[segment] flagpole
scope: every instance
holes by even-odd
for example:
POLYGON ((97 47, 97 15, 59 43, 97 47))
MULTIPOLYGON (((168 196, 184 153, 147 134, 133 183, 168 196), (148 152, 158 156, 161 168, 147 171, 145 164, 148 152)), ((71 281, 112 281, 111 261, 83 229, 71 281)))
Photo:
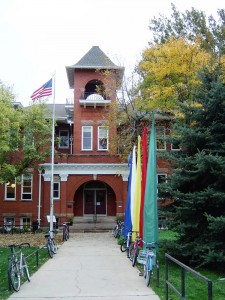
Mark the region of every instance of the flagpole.
POLYGON ((55 74, 54 72, 52 79, 52 92, 53 98, 52 117, 52 136, 51 155, 51 178, 50 197, 50 235, 53 236, 53 225, 54 207, 54 197, 53 193, 54 185, 54 150, 55 132, 55 74))

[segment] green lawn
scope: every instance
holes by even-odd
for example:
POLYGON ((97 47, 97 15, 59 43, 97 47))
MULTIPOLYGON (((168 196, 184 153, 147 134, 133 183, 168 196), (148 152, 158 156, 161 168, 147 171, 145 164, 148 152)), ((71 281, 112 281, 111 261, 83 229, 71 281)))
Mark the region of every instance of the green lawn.
MULTIPOLYGON (((203 281, 197 277, 188 272, 185 272, 186 294, 186 299, 191 300, 207 300, 207 284, 203 281)), ((217 272, 213 272, 205 269, 196 269, 197 272, 212 280, 213 296, 214 300, 225 300, 225 280, 220 280, 225 278, 225 274, 217 272)), ((159 275, 160 273, 159 287, 156 286, 156 272, 154 272, 153 277, 151 281, 151 287, 160 298, 160 299, 165 300, 165 253, 159 250, 159 275)), ((181 273, 180 268, 173 263, 169 263, 169 281, 173 283, 178 290, 181 291, 181 283, 180 279, 181 277, 181 273)), ((176 236, 174 232, 170 231, 159 231, 159 243, 163 244, 163 240, 175 240, 176 236)), ((173 291, 169 290, 169 299, 180 300, 180 299, 173 291)))
MULTIPOLYGON (((9 248, 0 248, 0 299, 3 300, 8 298, 13 292, 14 291, 9 291, 8 286, 7 270, 8 268, 8 258, 10 254, 10 252, 9 248)), ((30 275, 37 271, 37 270, 43 263, 49 259, 49 255, 48 254, 47 249, 42 249, 39 253, 39 266, 37 267, 36 257, 35 255, 31 255, 27 260, 27 262, 29 270, 30 275)), ((23 254, 24 252, 26 256, 38 249, 37 247, 34 247, 30 248, 23 248, 23 254)))

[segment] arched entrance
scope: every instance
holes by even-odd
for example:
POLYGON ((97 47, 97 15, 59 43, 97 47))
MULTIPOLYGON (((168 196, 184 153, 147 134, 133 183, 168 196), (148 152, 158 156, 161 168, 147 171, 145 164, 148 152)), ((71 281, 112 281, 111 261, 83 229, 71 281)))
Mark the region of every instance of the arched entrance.
POLYGON ((107 207, 107 187, 104 183, 92 181, 93 182, 86 183, 84 186, 84 195, 83 199, 84 203, 84 215, 106 215, 107 207))
POLYGON ((94 180, 86 183, 79 187, 74 196, 74 216, 116 216, 116 197, 114 192, 112 188, 107 184, 102 181, 94 180))

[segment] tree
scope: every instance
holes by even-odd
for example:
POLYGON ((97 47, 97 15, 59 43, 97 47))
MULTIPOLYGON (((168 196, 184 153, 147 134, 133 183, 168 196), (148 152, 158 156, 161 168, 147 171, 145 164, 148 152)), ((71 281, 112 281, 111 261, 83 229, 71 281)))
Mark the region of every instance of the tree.
POLYGON ((0 183, 8 182, 24 173, 29 167, 35 167, 38 162, 42 161, 49 154, 49 150, 47 146, 50 142, 51 134, 51 124, 48 120, 48 113, 46 105, 43 103, 39 103, 23 109, 19 107, 15 108, 13 103, 14 97, 12 92, 12 88, 6 86, 0 81, 0 162, 0 183))
POLYGON ((181 104, 181 110, 183 113, 183 119, 176 120, 172 130, 172 142, 174 141, 180 145, 182 150, 178 152, 171 152, 169 156, 173 173, 169 178, 167 186, 167 193, 172 197, 173 201, 171 216, 173 221, 172 226, 179 232, 180 237, 176 245, 173 245, 177 256, 181 256, 190 263, 201 265, 213 265, 219 268, 225 261, 225 163, 225 80, 222 66, 220 64, 213 70, 206 69, 200 74, 201 84, 194 96, 196 103, 188 104, 181 104))
POLYGON ((170 18, 161 15, 150 20, 150 29, 154 39, 149 44, 149 46, 143 53, 142 59, 138 66, 138 71, 142 79, 140 84, 140 88, 145 105, 145 109, 159 109, 171 113, 177 112, 179 102, 192 101, 191 97, 199 82, 198 73, 204 66, 213 66, 218 63, 218 59, 224 59, 225 49, 225 9, 219 9, 217 11, 219 18, 217 22, 211 15, 207 18, 204 12, 192 8, 189 12, 187 9, 184 13, 179 12, 173 4, 171 4, 172 9, 172 13, 170 18))
POLYGON ((181 38, 176 40, 174 38, 167 41, 166 43, 152 46, 144 51, 142 60, 139 64, 138 69, 142 79, 140 86, 141 91, 146 110, 153 109, 160 109, 161 111, 172 112, 172 113, 177 112, 180 102, 192 102, 192 94, 199 84, 199 80, 198 73, 202 68, 210 63, 210 56, 207 52, 202 50, 197 42, 193 44, 190 43, 181 38))
POLYGON ((167 42, 171 37, 178 39, 182 38, 190 42, 195 42, 197 36, 200 43, 201 48, 207 51, 207 52, 225 54, 225 9, 218 9, 217 11, 219 19, 216 21, 211 14, 208 18, 207 18, 204 12, 196 10, 197 9, 193 8, 189 11, 187 9, 184 13, 178 12, 174 4, 171 4, 172 9, 172 13, 170 19, 162 15, 158 18, 154 17, 154 18, 150 20, 150 24, 149 28, 153 33, 153 43, 158 44, 163 44, 167 42))

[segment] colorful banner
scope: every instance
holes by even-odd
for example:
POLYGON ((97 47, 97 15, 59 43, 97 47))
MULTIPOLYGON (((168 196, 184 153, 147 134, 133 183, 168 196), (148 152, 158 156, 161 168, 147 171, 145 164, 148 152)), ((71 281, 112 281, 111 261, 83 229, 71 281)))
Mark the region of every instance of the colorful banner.
POLYGON ((150 136, 149 151, 147 171, 146 184, 144 204, 144 219, 143 236, 145 242, 158 242, 158 218, 157 195, 157 183, 156 160, 156 151, 155 130, 155 126, 154 113, 153 115, 152 122, 152 126, 150 136))

